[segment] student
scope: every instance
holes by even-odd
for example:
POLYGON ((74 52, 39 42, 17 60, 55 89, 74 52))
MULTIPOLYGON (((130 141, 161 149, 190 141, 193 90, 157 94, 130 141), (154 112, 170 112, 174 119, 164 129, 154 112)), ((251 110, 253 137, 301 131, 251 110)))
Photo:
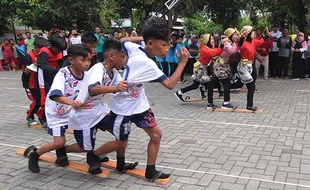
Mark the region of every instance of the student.
POLYGON ((213 71, 213 63, 213 58, 220 55, 222 51, 221 47, 217 48, 213 48, 215 47, 215 43, 214 39, 211 34, 206 34, 201 38, 200 55, 199 62, 197 62, 197 71, 194 73, 193 78, 194 79, 192 84, 188 86, 183 88, 173 94, 181 101, 184 101, 182 95, 190 91, 198 88, 200 84, 203 84, 208 90, 208 108, 212 108, 216 107, 213 103, 213 80, 214 76, 213 71))
POLYGON ((34 41, 34 49, 30 51, 25 55, 23 65, 24 63, 24 70, 22 74, 22 80, 23 86, 30 101, 32 101, 30 108, 27 112, 27 116, 26 118, 27 122, 27 126, 37 125, 38 123, 35 121, 34 114, 37 114, 39 120, 43 120, 43 111, 40 107, 40 92, 39 88, 37 84, 37 70, 31 70, 27 68, 27 66, 31 66, 35 68, 37 56, 39 52, 42 47, 46 47, 48 45, 48 41, 46 39, 42 38, 36 38, 34 41))
MULTIPOLYGON (((238 45, 240 49, 241 58, 241 62, 238 64, 237 69, 238 74, 242 82, 246 85, 248 89, 247 96, 247 105, 246 109, 253 111, 257 111, 258 107, 254 106, 253 105, 253 100, 255 91, 256 73, 257 75, 256 70, 254 62, 253 64, 255 53, 255 48, 260 46, 264 43, 264 39, 263 38, 259 40, 254 38, 255 34, 252 26, 244 26, 241 31, 242 34, 240 39, 238 43, 238 45)), ((267 33, 267 28, 266 31, 267 33)))
POLYGON ((166 63, 168 67, 168 75, 166 76, 172 76, 172 75, 177 67, 179 61, 176 55, 176 52, 178 44, 177 39, 178 39, 178 35, 176 34, 172 34, 171 37, 171 42, 166 58, 165 56, 166 63))
POLYGON ((283 72, 283 77, 286 79, 288 75, 289 62, 292 45, 292 39, 289 35, 289 31, 286 27, 283 31, 283 36, 281 36, 278 40, 277 47, 278 45, 279 50, 278 54, 278 58, 276 70, 277 78, 281 78, 283 72))
POLYGON ((18 37, 17 42, 17 43, 15 47, 18 55, 18 66, 17 64, 18 69, 22 69, 24 56, 25 56, 27 52, 26 51, 26 47, 23 43, 22 45, 22 39, 19 39, 18 37))
POLYGON ((90 64, 89 58, 90 50, 89 48, 85 46, 80 44, 72 45, 68 48, 68 58, 71 64, 69 67, 61 68, 55 77, 47 97, 46 102, 46 114, 48 130, 49 134, 54 137, 54 141, 43 145, 39 148, 35 148, 29 155, 29 159, 28 166, 29 170, 37 174, 40 170, 38 163, 39 156, 50 151, 56 150, 57 160, 56 158, 55 164, 64 167, 68 165, 67 156, 65 152, 64 146, 66 142, 65 133, 66 128, 67 130, 70 113, 72 108, 77 109, 81 107, 82 103, 76 99, 83 83, 85 78, 85 72, 88 68, 90 64))
POLYGON ((4 60, 4 64, 8 66, 8 67, 11 72, 13 68, 14 71, 16 66, 14 55, 14 50, 12 45, 9 41, 9 40, 5 38, 4 40, 4 44, 3 44, 1 49, 3 53, 4 60))
MULTIPOLYGON (((89 68, 89 69, 97 63, 97 57, 96 52, 97 40, 96 36, 91 32, 85 32, 82 36, 81 38, 82 44, 86 45, 87 47, 91 49, 91 64, 89 68)), ((63 67, 69 66, 70 64, 69 60, 66 59, 62 66, 63 67)))
MULTIPOLYGON (((46 93, 50 91, 49 90, 53 81, 54 78, 57 73, 63 62, 63 50, 65 50, 67 46, 66 42, 64 38, 59 36, 53 36, 51 37, 50 46, 48 47, 42 47, 37 57, 37 62, 38 70, 37 75, 41 98, 40 104, 43 111, 45 107, 46 93)), ((41 123, 45 128, 45 118, 41 121, 41 123)))
POLYGON ((96 27, 95 30, 95 35, 97 39, 96 51, 98 60, 100 61, 98 62, 102 62, 104 61, 103 54, 103 44, 105 40, 105 37, 100 27, 96 27))
POLYGON ((27 38, 25 39, 25 43, 27 51, 28 52, 29 52, 35 48, 34 46, 34 42, 35 38, 33 37, 32 36, 30 32, 26 32, 25 34, 27 38))
MULTIPOLYGON (((150 82, 159 82, 168 89, 173 89, 179 79, 188 59, 189 53, 185 48, 181 48, 179 58, 180 61, 176 70, 169 79, 157 66, 156 63, 151 59, 155 57, 165 57, 170 46, 169 39, 169 32, 166 21, 157 18, 153 18, 147 23, 142 33, 144 37, 136 37, 122 38, 123 47, 128 57, 128 61, 125 67, 123 78, 128 84, 128 89, 124 92, 119 92, 114 95, 112 99, 111 116, 113 123, 113 133, 116 138, 115 142, 119 142, 119 155, 125 155, 125 150, 130 132, 130 124, 133 123, 138 127, 142 128, 150 137, 150 139, 147 150, 147 163, 145 177, 151 181, 155 181, 157 178, 162 179, 169 178, 170 175, 156 170, 155 166, 160 145, 160 142, 162 134, 158 126, 157 126, 155 118, 145 94, 144 84, 150 82), (144 49, 134 42, 140 41, 144 40, 146 45, 144 49)), ((103 147, 96 150, 95 154, 100 155, 105 153, 105 148, 103 147)))
MULTIPOLYGON (((95 135, 98 128, 106 130, 109 125, 109 116, 110 109, 103 99, 106 93, 114 93, 124 91, 127 87, 127 83, 122 80, 117 70, 123 67, 126 61, 126 54, 122 52, 120 42, 113 39, 106 40, 103 46, 104 50, 104 63, 99 63, 97 64, 89 70, 89 79, 77 98, 77 100, 81 100, 84 104, 84 108, 73 111, 69 120, 69 128, 74 130, 74 135, 77 143, 72 145, 66 146, 66 152, 87 152, 87 162, 90 166, 88 172, 92 174, 97 174, 102 172, 100 168, 99 157, 93 152, 95 144, 95 135)), ((125 169, 129 169, 125 164, 124 160, 119 159, 119 157, 124 157, 124 155, 118 155, 117 162, 117 170, 122 171, 125 169)), ((110 143, 102 148, 108 153, 117 150, 112 148, 116 146, 110 143)))
POLYGON ((293 55, 293 80, 305 79, 306 71, 306 61, 307 55, 306 55, 308 43, 306 42, 304 38, 304 34, 301 32, 300 31, 297 35, 297 37, 293 43, 292 47, 293 55))

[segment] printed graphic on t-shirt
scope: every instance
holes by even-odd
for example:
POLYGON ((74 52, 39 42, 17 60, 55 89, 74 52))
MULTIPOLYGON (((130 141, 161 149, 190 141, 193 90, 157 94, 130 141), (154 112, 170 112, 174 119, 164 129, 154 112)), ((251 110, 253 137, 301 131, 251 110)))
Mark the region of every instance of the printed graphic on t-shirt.
POLYGON ((127 92, 129 93, 130 97, 134 98, 138 98, 140 95, 144 87, 144 85, 142 84, 131 84, 133 85, 129 86, 127 92))

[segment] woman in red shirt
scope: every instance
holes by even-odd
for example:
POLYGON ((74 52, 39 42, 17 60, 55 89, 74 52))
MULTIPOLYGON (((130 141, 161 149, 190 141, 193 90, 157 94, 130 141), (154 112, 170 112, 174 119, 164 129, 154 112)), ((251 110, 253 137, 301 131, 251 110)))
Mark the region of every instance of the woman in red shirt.
POLYGON ((186 87, 181 89, 175 93, 175 95, 179 100, 184 101, 182 94, 198 88, 200 84, 203 84, 208 90, 208 107, 215 107, 213 103, 213 86, 212 79, 214 78, 213 73, 213 69, 211 69, 212 65, 213 64, 209 64, 213 61, 213 58, 220 55, 222 51, 222 48, 214 48, 215 44, 214 37, 210 34, 206 34, 202 36, 201 41, 200 53, 200 57, 198 62, 194 64, 194 73, 192 76, 193 80, 194 80, 192 85, 186 87))
POLYGON ((241 58, 241 62, 239 63, 237 67, 237 71, 238 75, 243 83, 247 86, 248 90, 247 97, 247 105, 246 109, 253 111, 257 111, 258 107, 254 106, 253 105, 253 101, 255 90, 256 71, 255 66, 253 66, 254 62, 253 64, 255 53, 255 48, 260 46, 264 43, 264 39, 263 38, 259 39, 253 39, 255 38, 255 34, 252 26, 244 26, 241 31, 242 35, 239 41, 238 45, 240 49, 241 58))

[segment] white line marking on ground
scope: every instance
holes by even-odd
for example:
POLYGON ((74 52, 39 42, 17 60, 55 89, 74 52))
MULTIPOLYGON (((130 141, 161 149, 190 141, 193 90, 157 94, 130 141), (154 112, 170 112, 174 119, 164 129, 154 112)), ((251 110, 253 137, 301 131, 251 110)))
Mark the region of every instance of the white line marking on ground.
POLYGON ((1 79, 8 80, 21 80, 21 78, 13 78, 1 77, 1 79))
POLYGON ((3 104, 5 105, 3 106, 10 107, 14 107, 25 108, 29 108, 29 106, 19 105, 3 104))
POLYGON ((24 90, 24 88, 18 88, 6 87, 2 87, 2 89, 11 90, 24 90))
MULTIPOLYGON (((241 176, 224 174, 212 172, 206 172, 204 171, 187 169, 177 168, 165 166, 156 165, 157 167, 162 168, 175 170, 191 172, 198 173, 206 174, 210 175, 214 175, 228 177, 241 179, 259 181, 263 182, 274 183, 284 185, 286 185, 302 187, 310 188, 310 186, 308 185, 298 184, 285 182, 268 180, 264 179, 257 178, 245 177, 241 176)), ((15 145, 0 143, 0 146, 3 146, 17 148, 27 148, 27 147, 15 145)), ((85 158, 85 156, 81 155, 71 154, 67 154, 69 155, 78 157, 83 158, 85 158)), ((141 165, 147 165, 144 163, 138 163, 141 165)))

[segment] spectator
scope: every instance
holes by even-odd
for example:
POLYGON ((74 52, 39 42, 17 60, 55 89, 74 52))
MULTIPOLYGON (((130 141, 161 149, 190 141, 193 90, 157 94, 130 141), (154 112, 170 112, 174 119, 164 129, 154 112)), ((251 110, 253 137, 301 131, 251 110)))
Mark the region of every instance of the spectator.
POLYGON ((34 36, 33 38, 30 32, 26 32, 25 34, 26 36, 25 43, 27 51, 28 52, 29 52, 34 49, 34 36))
POLYGON ((198 57, 199 59, 199 44, 198 39, 196 35, 193 35, 191 39, 192 42, 190 46, 189 47, 189 52, 190 54, 188 62, 186 68, 187 72, 192 75, 193 73, 193 66, 195 62, 196 64, 198 57))
POLYGON ((16 34, 17 38, 19 38, 20 39, 22 44, 25 45, 25 38, 24 38, 22 33, 21 32, 17 32, 16 34))
POLYGON ((278 39, 277 46, 279 47, 278 58, 276 74, 277 74, 277 78, 283 77, 282 76, 282 72, 285 79, 287 78, 288 74, 289 60, 290 56, 290 52, 292 45, 292 40, 290 36, 288 35, 289 33, 288 27, 283 30, 283 36, 278 39))
POLYGON ((96 48, 97 58, 98 58, 100 62, 103 62, 104 61, 103 52, 103 46, 105 39, 104 34, 103 34, 101 29, 100 27, 96 27, 95 30, 95 35, 97 39, 97 44, 96 48))
POLYGON ((8 66, 8 67, 11 72, 12 68, 14 71, 16 66, 14 56, 14 50, 12 45, 8 39, 6 37, 4 40, 4 44, 3 44, 1 49, 3 54, 4 60, 4 64, 8 66))
POLYGON ((115 40, 119 40, 118 32, 114 32, 113 37, 115 40))
POLYGON ((76 44, 81 44, 82 42, 81 41, 81 37, 76 30, 72 30, 71 33, 71 34, 68 41, 69 41, 69 45, 76 44))
POLYGON ((129 36, 125 29, 126 28, 120 28, 121 32, 120 30, 119 36, 119 40, 120 39, 124 37, 128 37, 129 36))
POLYGON ((280 29, 276 23, 273 27, 273 31, 271 32, 270 33, 271 40, 273 41, 273 47, 269 54, 269 68, 271 77, 275 77, 277 64, 278 60, 278 55, 279 49, 277 45, 278 39, 282 36, 282 32, 278 30, 280 29))
POLYGON ((192 41, 191 40, 191 36, 189 34, 185 35, 185 36, 182 43, 183 43, 186 48, 187 48, 191 45, 192 41))
POLYGON ((22 39, 17 39, 17 45, 15 46, 18 56, 18 66, 17 64, 18 69, 22 69, 24 57, 25 56, 27 52, 26 51, 26 47, 23 43, 22 45, 22 39))
POLYGON ((256 48, 255 56, 256 58, 255 63, 257 74, 258 77, 259 73, 259 67, 262 65, 264 68, 264 79, 268 80, 268 76, 269 56, 268 54, 269 52, 273 47, 273 41, 271 40, 270 39, 268 35, 264 35, 264 36, 257 37, 257 39, 264 38, 264 43, 260 46, 256 48))
POLYGON ((166 62, 168 67, 167 76, 171 76, 176 68, 178 64, 178 59, 176 55, 176 50, 178 43, 177 44, 178 35, 176 34, 172 34, 171 37, 171 45, 168 51, 168 53, 166 57, 165 58, 166 62))
POLYGON ((297 35, 297 37, 293 43, 292 47, 293 55, 293 80, 299 80, 300 78, 303 79, 305 78, 306 66, 306 60, 307 56, 306 53, 308 44, 307 43, 304 38, 304 34, 301 32, 300 31, 297 35))
POLYGON ((308 70, 307 74, 309 74, 308 77, 309 80, 310 78, 310 36, 308 36, 308 43, 307 58, 307 72, 308 70))

